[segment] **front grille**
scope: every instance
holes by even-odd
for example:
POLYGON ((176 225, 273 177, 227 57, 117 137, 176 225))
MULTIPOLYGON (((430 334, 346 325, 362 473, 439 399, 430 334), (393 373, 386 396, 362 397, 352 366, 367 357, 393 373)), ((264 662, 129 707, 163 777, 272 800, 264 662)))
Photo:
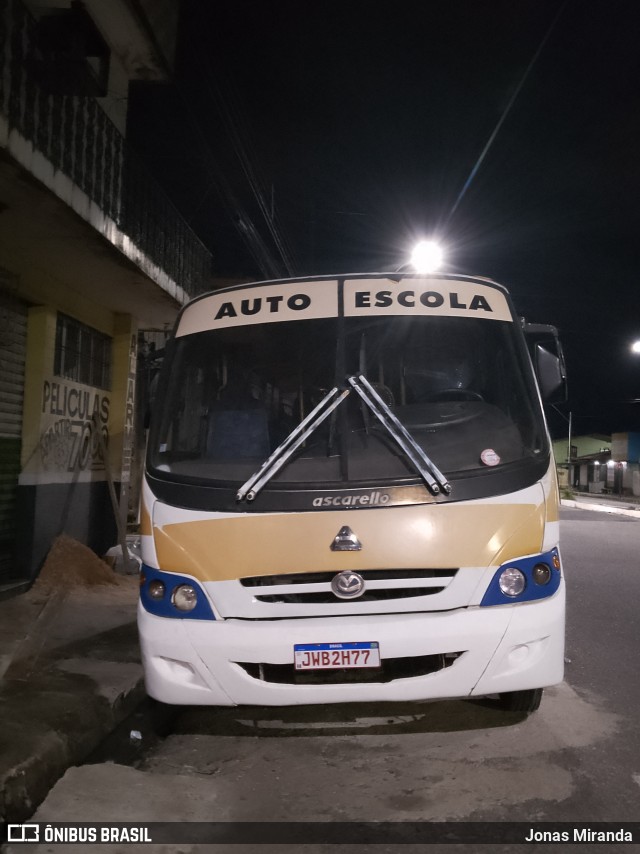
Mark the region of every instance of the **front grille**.
POLYGON ((344 669, 309 671, 297 671, 293 664, 276 665, 265 663, 235 662, 250 676, 259 681, 280 684, 323 684, 372 683, 388 683, 398 679, 419 677, 437 672, 453 665, 463 652, 448 653, 424 656, 383 659, 380 668, 344 669))
POLYGON ((350 600, 339 599, 330 591, 326 592, 286 594, 256 595, 255 599, 261 602, 295 604, 307 603, 322 604, 341 602, 373 602, 430 595, 442 592, 443 587, 427 588, 392 589, 367 590, 361 595, 350 600))
MULTIPOLYGON (((288 574, 278 575, 248 577, 240 580, 242 585, 246 587, 252 587, 330 582, 337 572, 316 572, 314 573, 288 574)), ((382 570, 362 570, 357 572, 366 580, 386 580, 440 578, 450 579, 455 576, 457 569, 384 569, 382 570)))
POLYGON ((320 572, 252 577, 240 579, 241 586, 251 589, 255 601, 273 604, 331 604, 355 602, 368 603, 435 595, 443 591, 457 573, 457 569, 378 569, 358 571, 365 581, 366 586, 363 594, 352 599, 341 599, 335 596, 331 589, 331 582, 337 572, 320 572))

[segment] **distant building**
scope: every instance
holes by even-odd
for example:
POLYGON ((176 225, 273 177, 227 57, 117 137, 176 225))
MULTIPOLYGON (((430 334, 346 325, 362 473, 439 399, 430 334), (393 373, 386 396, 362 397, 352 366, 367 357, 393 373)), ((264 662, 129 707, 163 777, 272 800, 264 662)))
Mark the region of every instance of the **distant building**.
POLYGON ((555 440, 553 444, 555 459, 558 464, 564 463, 591 455, 606 452, 611 453, 611 436, 603 434, 587 434, 589 435, 571 436, 570 440, 567 438, 555 440))
POLYGON ((0 344, 0 586, 35 577, 54 537, 63 530, 101 553, 116 542, 116 519, 126 518, 133 466, 138 334, 143 329, 163 330, 172 324, 180 305, 201 291, 212 270, 210 256, 125 142, 129 83, 142 80, 156 85, 170 76, 177 28, 178 0, 0 0, 0 313, 3 329, 0 344))
POLYGON ((582 435, 553 441, 554 454, 558 468, 559 482, 562 487, 567 487, 586 492, 602 492, 605 484, 601 480, 601 475, 605 472, 603 468, 611 458, 611 437, 603 434, 582 435))
POLYGON ((640 495, 640 432, 627 432, 625 433, 614 433, 612 437, 612 458, 619 471, 619 477, 623 493, 629 493, 635 495, 640 495))
POLYGON ((611 437, 599 435, 571 437, 571 455, 568 461, 568 439, 557 440, 553 443, 561 486, 568 486, 579 491, 595 493, 607 493, 621 495, 640 495, 640 433, 614 433, 611 437))

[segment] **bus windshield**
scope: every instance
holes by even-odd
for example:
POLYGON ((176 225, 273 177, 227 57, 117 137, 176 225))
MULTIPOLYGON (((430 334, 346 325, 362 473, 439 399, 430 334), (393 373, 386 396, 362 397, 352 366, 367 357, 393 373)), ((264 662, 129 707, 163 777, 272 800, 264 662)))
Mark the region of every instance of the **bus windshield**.
MULTIPOLYGON (((363 376, 436 467, 449 478, 467 475, 478 476, 540 458, 548 449, 541 409, 527 356, 512 322, 482 317, 418 316, 320 318, 236 326, 179 336, 173 341, 165 361, 160 405, 154 413, 148 463, 154 476, 172 481, 231 486, 243 484, 333 388, 349 389, 348 377, 363 376)), ((267 489, 335 486, 390 485, 414 482, 419 476, 415 465, 352 388, 350 394, 306 439, 268 483, 267 489)))

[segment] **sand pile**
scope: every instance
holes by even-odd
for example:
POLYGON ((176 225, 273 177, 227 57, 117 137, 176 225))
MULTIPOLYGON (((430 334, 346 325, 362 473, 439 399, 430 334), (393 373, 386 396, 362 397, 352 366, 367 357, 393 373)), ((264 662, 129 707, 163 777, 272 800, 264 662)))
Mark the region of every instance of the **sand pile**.
POLYGON ((44 590, 64 587, 106 585, 119 585, 121 580, 114 571, 90 549, 81 543, 66 535, 62 534, 54 541, 41 571, 32 589, 39 590, 44 590))

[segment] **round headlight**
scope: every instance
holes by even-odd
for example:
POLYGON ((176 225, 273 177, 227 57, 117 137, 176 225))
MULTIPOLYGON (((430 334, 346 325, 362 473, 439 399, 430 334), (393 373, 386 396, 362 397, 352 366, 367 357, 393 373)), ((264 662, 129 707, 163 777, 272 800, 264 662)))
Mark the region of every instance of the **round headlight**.
POLYGON ((165 593, 165 586, 163 582, 159 580, 155 579, 149 582, 148 589, 148 594, 150 598, 155 600, 159 600, 163 598, 165 593))
POLYGON ((501 592, 508 596, 515 597, 522 593, 526 585, 526 579, 523 573, 519 570, 513 567, 508 567, 500 575, 499 584, 501 592))
POLYGON ((196 589, 191 585, 186 584, 178 586, 174 589, 172 597, 172 602, 176 608, 182 611, 191 611, 196 607, 197 601, 197 596, 196 589))
POLYGON ((534 582, 539 585, 546 585, 551 580, 551 569, 545 564, 540 563, 534 566, 532 573, 534 582))

